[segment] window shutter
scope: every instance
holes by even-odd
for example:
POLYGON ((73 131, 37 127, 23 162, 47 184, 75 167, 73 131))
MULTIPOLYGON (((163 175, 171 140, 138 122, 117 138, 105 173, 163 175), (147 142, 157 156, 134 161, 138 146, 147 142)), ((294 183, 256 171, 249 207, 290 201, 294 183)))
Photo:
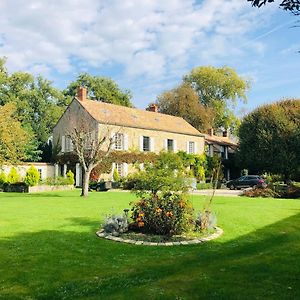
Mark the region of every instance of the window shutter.
POLYGON ((186 153, 189 153, 189 141, 187 141, 186 144, 186 153))
POLYGON ((64 153, 65 151, 65 136, 62 136, 61 139, 61 152, 64 153))
POLYGON ((167 152, 168 148, 168 143, 166 138, 164 141, 164 150, 166 150, 167 152))
POLYGON ((173 149, 174 147, 173 151, 176 152, 177 152, 177 142, 174 138, 173 143, 173 149))
POLYGON ((72 152, 74 150, 73 143, 71 139, 72 138, 69 138, 70 148, 70 152, 72 152))
POLYGON ((143 151, 143 136, 140 136, 139 143, 140 152, 141 151, 143 151))
POLYGON ((194 142, 194 153, 197 154, 198 152, 197 142, 194 142))
POLYGON ((123 163, 123 176, 127 176, 128 174, 128 164, 127 163, 123 163))
POLYGON ((128 146, 128 135, 126 134, 124 134, 123 137, 124 138, 123 143, 124 143, 123 146, 123 150, 126 150, 127 151, 129 147, 128 146))
POLYGON ((155 145, 154 138, 152 137, 150 137, 150 150, 151 152, 155 152, 155 145))
POLYGON ((115 140, 114 136, 115 138, 115 133, 111 132, 110 134, 110 138, 112 139, 111 149, 114 149, 115 151, 115 140))

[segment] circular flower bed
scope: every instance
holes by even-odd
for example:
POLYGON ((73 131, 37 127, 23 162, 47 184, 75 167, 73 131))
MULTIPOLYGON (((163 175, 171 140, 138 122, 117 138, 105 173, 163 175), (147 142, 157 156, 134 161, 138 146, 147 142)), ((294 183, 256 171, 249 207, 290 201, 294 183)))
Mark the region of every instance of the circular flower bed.
MULTIPOLYGON (((110 234, 106 233, 102 230, 95 232, 98 237, 118 242, 123 242, 123 243, 139 245, 152 246, 168 246, 183 245, 198 244, 206 242, 215 239, 219 237, 223 234, 223 230, 219 227, 215 227, 215 232, 212 233, 204 237, 189 239, 184 238, 186 237, 181 237, 182 240, 180 240, 180 236, 176 237, 175 237, 174 241, 170 240, 165 242, 155 241, 157 242, 134 239, 134 235, 132 235, 132 238, 128 238, 128 235, 126 234, 118 236, 114 236, 110 234)), ((140 236, 136 235, 136 239, 140 236)), ((151 235, 150 238, 151 240, 151 235)))

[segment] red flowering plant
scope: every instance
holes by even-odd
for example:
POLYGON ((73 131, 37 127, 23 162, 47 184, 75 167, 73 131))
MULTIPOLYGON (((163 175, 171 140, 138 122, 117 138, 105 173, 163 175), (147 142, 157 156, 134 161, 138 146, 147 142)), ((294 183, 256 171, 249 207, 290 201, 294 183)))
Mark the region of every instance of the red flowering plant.
POLYGON ((142 232, 154 234, 169 235, 180 234, 189 230, 193 224, 193 209, 191 204, 187 198, 187 193, 189 186, 186 180, 185 169, 179 157, 173 153, 161 152, 156 161, 151 164, 145 164, 145 168, 134 175, 135 179, 134 191, 140 200, 134 203, 132 209, 132 216, 133 222, 131 226, 142 232))

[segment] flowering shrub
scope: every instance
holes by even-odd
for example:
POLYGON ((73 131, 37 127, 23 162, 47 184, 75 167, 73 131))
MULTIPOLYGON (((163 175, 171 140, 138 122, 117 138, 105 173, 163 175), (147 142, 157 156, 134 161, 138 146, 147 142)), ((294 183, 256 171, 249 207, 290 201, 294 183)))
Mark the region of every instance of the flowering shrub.
POLYGON ((166 192, 164 193, 160 193, 155 196, 145 197, 133 205, 132 211, 133 227, 142 231, 155 234, 168 235, 180 234, 190 229, 193 224, 193 209, 191 204, 183 194, 172 192, 166 192))

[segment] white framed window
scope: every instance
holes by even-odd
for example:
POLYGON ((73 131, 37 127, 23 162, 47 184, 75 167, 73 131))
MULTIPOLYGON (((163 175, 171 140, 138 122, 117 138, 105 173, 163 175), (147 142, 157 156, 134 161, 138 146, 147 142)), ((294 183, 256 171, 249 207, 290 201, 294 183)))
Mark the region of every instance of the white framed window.
POLYGON ((189 141, 188 144, 188 153, 191 154, 195 153, 195 142, 191 141, 189 141))
POLYGON ((119 175, 122 176, 124 175, 123 169, 124 171, 123 166, 123 164, 121 163, 115 163, 115 167, 117 170, 119 175))
POLYGON ((124 150, 124 134, 122 133, 116 133, 114 136, 114 149, 117 150, 124 150))

